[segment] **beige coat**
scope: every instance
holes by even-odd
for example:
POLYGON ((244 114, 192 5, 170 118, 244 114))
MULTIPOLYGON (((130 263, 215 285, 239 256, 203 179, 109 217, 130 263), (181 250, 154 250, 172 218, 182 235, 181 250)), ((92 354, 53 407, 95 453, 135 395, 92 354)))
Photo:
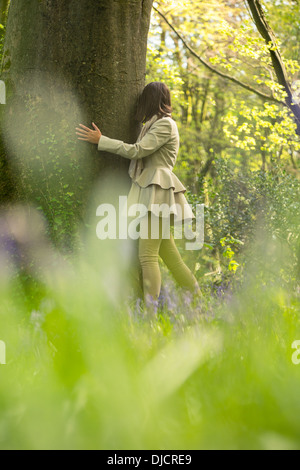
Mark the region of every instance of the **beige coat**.
POLYGON ((179 147, 179 135, 176 123, 171 117, 166 117, 157 120, 143 138, 135 144, 128 144, 116 139, 112 139, 102 135, 99 141, 98 150, 110 152, 132 160, 143 159, 143 168, 140 174, 134 179, 132 179, 132 185, 128 195, 128 208, 133 204, 138 203, 143 204, 156 215, 160 215, 156 204, 167 204, 170 212, 174 214, 174 219, 171 218, 172 222, 195 219, 195 216, 184 194, 187 191, 185 187, 173 172, 173 168, 177 159, 179 147))

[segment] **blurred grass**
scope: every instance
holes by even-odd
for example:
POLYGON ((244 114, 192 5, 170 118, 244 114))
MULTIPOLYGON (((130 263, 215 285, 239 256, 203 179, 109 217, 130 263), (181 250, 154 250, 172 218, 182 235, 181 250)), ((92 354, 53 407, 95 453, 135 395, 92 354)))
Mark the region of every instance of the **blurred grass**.
POLYGON ((0 366, 0 449, 7 449, 212 449, 300 449, 300 367, 292 363, 292 342, 300 338, 299 305, 299 284, 291 272, 291 282, 284 284, 273 277, 271 253, 276 263, 274 270, 280 270, 284 252, 278 241, 261 237, 257 242, 262 255, 260 267, 249 264, 243 283, 220 297, 212 296, 208 290, 204 292, 204 299, 196 301, 178 289, 166 276, 160 307, 156 317, 149 317, 143 303, 136 303, 134 299, 124 302, 124 293, 119 294, 122 279, 126 287, 126 266, 120 265, 115 250, 83 253, 68 261, 44 266, 42 276, 35 286, 34 295, 25 288, 19 275, 3 277, 0 290, 0 339, 6 342, 7 364, 0 366), (115 266, 110 273, 110 279, 115 279, 115 287, 104 282, 108 259, 112 259, 115 266))

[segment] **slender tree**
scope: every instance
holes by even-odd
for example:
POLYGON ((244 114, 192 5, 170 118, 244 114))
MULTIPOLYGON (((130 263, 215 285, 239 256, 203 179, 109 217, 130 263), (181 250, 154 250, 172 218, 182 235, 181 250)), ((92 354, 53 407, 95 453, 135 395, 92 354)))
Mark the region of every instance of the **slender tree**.
POLYGON ((10 1, 11 0, 0 0, 0 24, 2 24, 2 26, 5 22, 7 12, 10 1))
POLYGON ((263 10, 262 4, 260 0, 247 0, 248 5, 254 22, 259 32, 265 41, 269 48, 269 51, 273 66, 278 82, 283 88, 286 93, 286 103, 292 112, 297 126, 297 132, 300 136, 300 106, 295 102, 284 62, 277 44, 276 36, 267 20, 263 10))

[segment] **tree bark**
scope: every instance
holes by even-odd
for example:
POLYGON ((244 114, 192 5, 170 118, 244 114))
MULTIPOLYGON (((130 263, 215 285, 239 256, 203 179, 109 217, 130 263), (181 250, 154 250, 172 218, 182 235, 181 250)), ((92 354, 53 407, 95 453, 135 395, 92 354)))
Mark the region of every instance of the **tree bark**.
MULTIPOLYGON (((96 208, 101 204, 113 203, 118 217, 119 213, 118 203, 120 195, 127 195, 131 182, 128 174, 129 160, 118 156, 97 151, 96 146, 78 140, 74 129, 81 123, 91 127, 92 122, 96 123, 104 135, 131 143, 135 142, 140 128, 134 118, 136 101, 145 84, 147 41, 153 0, 13 0, 9 9, 0 79, 5 81, 7 93, 3 119, 1 119, 1 134, 5 149, 5 158, 14 177, 14 200, 32 202, 46 217, 49 235, 53 243, 61 249, 71 251, 77 246, 78 227, 89 223, 96 239, 96 208)), ((118 253, 115 240, 98 241, 102 248, 99 264, 113 263, 112 259, 104 260, 106 253, 118 253)), ((137 254, 132 260, 132 273, 137 295, 142 295, 141 273, 137 254)), ((5 186, 6 201, 13 198, 8 193, 12 186, 5 186)))
MULTIPOLYGON (((73 195, 73 207, 79 206, 82 217, 84 204, 93 182, 103 188, 106 184, 114 195, 106 194, 103 202, 117 201, 118 195, 126 193, 131 182, 128 174, 129 160, 118 156, 98 152, 96 146, 78 141, 74 129, 81 122, 91 127, 92 120, 98 125, 104 135, 131 143, 135 142, 140 127, 134 118, 136 100, 145 83, 147 40, 153 0, 42 0, 18 0, 12 2, 9 10, 2 65, 1 79, 5 81, 7 90, 7 102, 2 130, 9 160, 19 177, 18 181, 24 189, 44 207, 53 223, 57 210, 53 201, 61 195, 61 205, 65 200, 66 192, 73 195), (117 180, 117 187, 111 188, 117 180)), ((96 200, 101 204, 101 197, 96 200)))

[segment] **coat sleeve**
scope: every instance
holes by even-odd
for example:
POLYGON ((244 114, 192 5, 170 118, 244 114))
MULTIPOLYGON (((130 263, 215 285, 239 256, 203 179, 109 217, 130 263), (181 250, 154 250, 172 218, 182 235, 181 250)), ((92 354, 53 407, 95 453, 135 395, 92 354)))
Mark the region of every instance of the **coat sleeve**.
POLYGON ((156 121, 140 142, 133 144, 127 144, 120 140, 112 139, 102 135, 98 144, 98 150, 110 152, 132 160, 140 159, 150 155, 156 151, 162 146, 169 141, 171 137, 172 127, 171 122, 167 119, 161 119, 156 121))

